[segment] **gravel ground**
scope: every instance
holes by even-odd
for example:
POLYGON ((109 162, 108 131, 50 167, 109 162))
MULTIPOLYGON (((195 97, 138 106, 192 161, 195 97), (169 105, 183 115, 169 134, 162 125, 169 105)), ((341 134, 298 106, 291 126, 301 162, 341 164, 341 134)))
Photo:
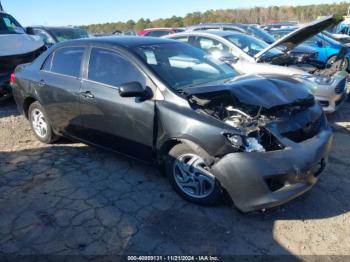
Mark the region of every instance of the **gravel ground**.
POLYGON ((18 115, 12 100, 0 104, 0 254, 55 254, 64 255, 167 254, 187 255, 192 254, 233 255, 284 255, 289 254, 294 256, 311 255, 350 255, 350 172, 350 104, 348 103, 338 112, 329 117, 335 131, 334 147, 330 157, 330 164, 320 181, 310 192, 283 206, 263 213, 242 214, 228 204, 215 207, 201 207, 185 202, 173 192, 167 181, 156 169, 102 150, 64 140, 53 146, 47 146, 36 141, 26 120, 18 115))

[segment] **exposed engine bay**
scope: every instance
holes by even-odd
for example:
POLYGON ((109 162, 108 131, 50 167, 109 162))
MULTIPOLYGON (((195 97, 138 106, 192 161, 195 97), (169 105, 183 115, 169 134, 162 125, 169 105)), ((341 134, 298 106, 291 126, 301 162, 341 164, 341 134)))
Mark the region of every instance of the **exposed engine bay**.
POLYGON ((300 62, 289 54, 288 52, 284 55, 277 57, 268 62, 274 65, 285 66, 300 69, 314 75, 318 75, 327 77, 331 77, 340 71, 344 70, 345 61, 347 52, 347 47, 344 46, 338 54, 334 61, 332 61, 332 64, 327 64, 313 60, 309 60, 305 62, 300 62))
POLYGON ((256 106, 243 103, 236 99, 228 92, 214 92, 212 93, 191 95, 189 99, 191 105, 197 110, 213 117, 238 130, 243 136, 227 134, 227 138, 233 145, 237 145, 237 151, 254 152, 263 152, 283 149, 284 147, 269 130, 266 126, 270 123, 281 121, 285 121, 292 116, 307 109, 315 104, 315 100, 313 96, 308 97, 290 104, 276 106, 269 108, 265 108, 262 106, 256 106))

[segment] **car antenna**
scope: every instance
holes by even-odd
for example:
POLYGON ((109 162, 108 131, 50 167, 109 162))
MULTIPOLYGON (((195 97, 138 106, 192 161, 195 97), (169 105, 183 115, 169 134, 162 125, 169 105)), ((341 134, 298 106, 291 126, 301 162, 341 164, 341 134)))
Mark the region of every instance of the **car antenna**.
POLYGON ((2 8, 1 0, 0 2, 0 11, 4 11, 3 6, 2 8))

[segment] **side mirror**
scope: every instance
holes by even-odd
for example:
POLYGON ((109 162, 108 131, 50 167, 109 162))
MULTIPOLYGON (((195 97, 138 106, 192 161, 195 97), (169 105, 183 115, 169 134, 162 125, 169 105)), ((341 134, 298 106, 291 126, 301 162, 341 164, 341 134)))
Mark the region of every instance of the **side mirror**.
POLYGON ((238 62, 239 60, 239 58, 233 55, 228 55, 230 56, 224 56, 220 58, 220 60, 227 64, 234 64, 238 62))
POLYGON ((119 93, 121 97, 145 97, 149 96, 149 93, 146 88, 145 90, 139 82, 130 82, 128 83, 122 84, 119 88, 119 93))
POLYGON ((319 47, 323 47, 323 45, 322 41, 318 40, 319 41, 316 41, 317 46, 319 47))
POLYGON ((238 62, 239 58, 235 56, 229 52, 225 51, 223 51, 217 48, 212 48, 214 49, 209 50, 210 55, 215 58, 218 59, 227 64, 233 64, 238 62))

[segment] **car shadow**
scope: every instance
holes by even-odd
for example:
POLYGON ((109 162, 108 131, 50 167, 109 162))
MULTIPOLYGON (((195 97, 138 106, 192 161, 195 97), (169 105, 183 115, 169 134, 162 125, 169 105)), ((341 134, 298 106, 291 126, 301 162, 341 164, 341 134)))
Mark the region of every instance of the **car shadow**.
POLYGON ((18 110, 17 110, 15 102, 13 98, 11 97, 4 100, 0 100, 0 118, 11 116, 18 116, 19 114, 18 110))
POLYGON ((281 255, 288 255, 312 252, 316 243, 309 244, 310 234, 324 234, 311 226, 309 222, 334 218, 350 211, 350 198, 349 181, 344 178, 343 172, 347 167, 346 161, 341 161, 339 148, 350 145, 342 143, 336 139, 337 144, 331 156, 339 161, 331 163, 321 180, 310 192, 284 206, 261 213, 242 214, 227 203, 216 207, 202 207, 184 201, 172 190, 167 180, 155 167, 149 166, 91 147, 79 144, 60 144, 52 146, 11 152, 0 151, 0 212, 1 218, 0 235, 8 236, 0 240, 0 253, 33 254, 94 255, 145 255, 149 254, 166 255, 246 255, 250 256, 281 255), (306 250, 299 246, 298 241, 304 243, 306 250))
POLYGON ((327 114, 327 117, 335 133, 336 132, 350 134, 350 100, 346 100, 348 101, 345 101, 341 108, 337 111, 331 114, 327 114))

